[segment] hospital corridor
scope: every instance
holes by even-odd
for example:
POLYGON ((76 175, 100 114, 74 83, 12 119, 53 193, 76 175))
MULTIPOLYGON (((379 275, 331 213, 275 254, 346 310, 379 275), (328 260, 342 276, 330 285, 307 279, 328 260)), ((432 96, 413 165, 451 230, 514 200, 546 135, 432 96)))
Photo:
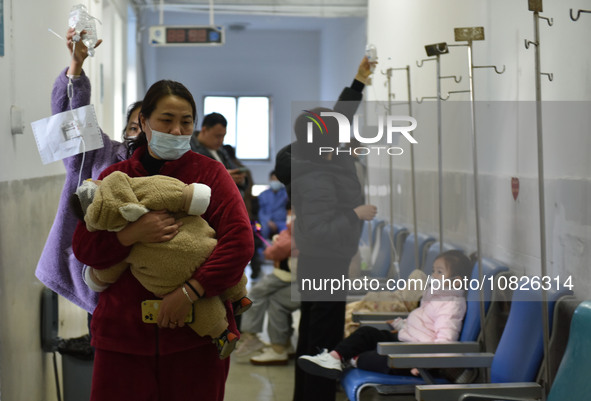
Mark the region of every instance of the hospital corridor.
POLYGON ((591 308, 591 0, 0 0, 0 375, 0 401, 562 401, 590 399, 591 308))

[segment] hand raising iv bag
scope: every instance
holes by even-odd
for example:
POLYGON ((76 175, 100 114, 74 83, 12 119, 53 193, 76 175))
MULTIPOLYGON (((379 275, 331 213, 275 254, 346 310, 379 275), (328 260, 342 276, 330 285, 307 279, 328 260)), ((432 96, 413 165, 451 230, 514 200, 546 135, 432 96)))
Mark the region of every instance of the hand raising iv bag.
POLYGON ((88 49, 89 56, 94 56, 95 48, 98 40, 95 19, 97 18, 90 16, 85 5, 79 4, 72 7, 69 17, 69 26, 74 29, 78 35, 74 36, 74 41, 81 40, 88 49), (78 36, 82 31, 86 31, 80 37, 78 36))

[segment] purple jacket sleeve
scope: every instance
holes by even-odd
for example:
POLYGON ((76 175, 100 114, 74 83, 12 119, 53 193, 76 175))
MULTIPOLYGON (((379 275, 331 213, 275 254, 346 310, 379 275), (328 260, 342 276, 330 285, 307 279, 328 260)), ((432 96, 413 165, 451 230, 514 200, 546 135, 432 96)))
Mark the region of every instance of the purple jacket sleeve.
MULTIPOLYGON (((54 83, 51 100, 52 114, 57 114, 67 110, 70 108, 67 87, 70 79, 66 76, 67 68, 59 74, 54 83)), ((72 109, 73 109, 90 104, 91 88, 90 81, 83 70, 81 76, 76 79, 72 79, 72 109)))
MULTIPOLYGON (((66 171, 66 176, 56 215, 37 266, 35 274, 46 286, 67 299, 90 312, 94 310, 97 300, 97 295, 86 286, 82 279, 82 263, 75 258, 72 252, 72 240, 77 220, 68 205, 68 197, 75 191, 80 171, 82 171, 81 178, 98 178, 99 174, 107 167, 126 158, 126 150, 123 144, 113 140, 102 132, 104 147, 86 153, 83 165, 81 154, 70 157, 63 160, 66 171)), ((67 94, 68 79, 65 74, 68 69, 64 69, 55 81, 51 97, 52 112, 56 114, 69 109, 69 102, 67 94)), ((80 78, 72 81, 73 89, 72 109, 87 105, 90 101, 90 81, 83 72, 80 78)))

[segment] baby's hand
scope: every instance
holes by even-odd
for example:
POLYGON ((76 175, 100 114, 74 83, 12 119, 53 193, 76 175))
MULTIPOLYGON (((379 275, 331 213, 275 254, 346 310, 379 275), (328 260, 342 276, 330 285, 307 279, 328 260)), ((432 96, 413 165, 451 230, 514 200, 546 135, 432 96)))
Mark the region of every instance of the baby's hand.
POLYGON ((413 368, 412 370, 411 368, 411 374, 415 376, 419 376, 419 374, 420 374, 418 369, 417 368, 413 368))

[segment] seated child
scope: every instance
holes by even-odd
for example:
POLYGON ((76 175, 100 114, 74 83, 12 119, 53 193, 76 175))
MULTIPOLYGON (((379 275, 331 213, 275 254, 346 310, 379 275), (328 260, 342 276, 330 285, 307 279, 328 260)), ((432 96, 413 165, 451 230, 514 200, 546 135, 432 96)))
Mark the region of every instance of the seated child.
POLYGON ((408 280, 420 281, 424 283, 422 287, 409 286, 404 289, 398 289, 394 291, 373 291, 366 293, 360 301, 347 302, 345 314, 345 337, 347 337, 359 328, 359 323, 353 321, 353 314, 357 312, 360 313, 386 312, 410 312, 418 307, 423 291, 421 290, 426 283, 427 275, 419 269, 415 269, 409 275, 408 280))
MULTIPOLYGON (((420 306, 411 312, 406 319, 398 318, 390 323, 394 331, 381 330, 368 326, 362 326, 342 341, 331 351, 326 350, 315 356, 304 355, 299 357, 298 362, 299 367, 310 374, 336 380, 341 377, 344 363, 349 362, 353 366, 372 371, 383 372, 388 372, 387 356, 377 356, 375 350, 378 342, 391 342, 395 341, 410 342, 447 342, 456 341, 459 337, 466 309, 466 301, 463 289, 455 290, 447 284, 444 289, 442 284, 439 290, 432 290, 432 286, 427 286, 423 294, 420 306), (368 356, 364 361, 363 356, 368 356)), ((462 280, 470 274, 472 268, 470 260, 460 251, 452 250, 440 254, 433 264, 432 280, 451 280, 446 283, 462 280)), ((405 370, 396 374, 409 374, 411 370, 405 370)), ((419 372, 413 369, 412 373, 416 375, 419 372)))
POLYGON ((300 302, 292 299, 291 293, 292 275, 292 269, 297 250, 293 249, 292 256, 292 234, 291 205, 289 201, 286 206, 287 212, 286 229, 275 235, 271 244, 265 248, 264 253, 265 259, 274 261, 274 268, 271 274, 266 275, 251 288, 248 294, 253 302, 253 307, 243 315, 240 329, 242 334, 241 339, 234 355, 234 359, 241 363, 248 360, 255 365, 287 365, 292 352, 291 337, 293 332, 292 323, 292 313, 300 307, 300 302), (258 333, 262 333, 265 316, 267 315, 267 327, 270 343, 268 347, 258 338, 258 333))
MULTIPOLYGON (((124 173, 116 171, 100 181, 87 181, 76 190, 80 208, 89 231, 103 230, 120 231, 130 222, 135 221, 150 210, 167 210, 184 223, 176 236, 169 241, 158 243, 136 243, 127 258, 115 266, 99 270, 88 266, 84 272, 85 281, 90 288, 98 292, 102 291, 115 282, 128 267, 139 282, 148 290, 158 295, 164 295, 174 290, 190 279, 195 270, 209 257, 216 245, 215 232, 200 215, 205 212, 209 204, 211 189, 202 183, 187 185, 174 178, 161 175, 131 178, 124 173)), ((194 322, 187 324, 201 336, 211 335, 222 358, 228 357, 236 345, 237 335, 228 330, 224 300, 229 299, 234 305, 235 314, 243 313, 252 303, 246 296, 246 276, 240 282, 219 296, 199 298, 193 305, 194 322)))

